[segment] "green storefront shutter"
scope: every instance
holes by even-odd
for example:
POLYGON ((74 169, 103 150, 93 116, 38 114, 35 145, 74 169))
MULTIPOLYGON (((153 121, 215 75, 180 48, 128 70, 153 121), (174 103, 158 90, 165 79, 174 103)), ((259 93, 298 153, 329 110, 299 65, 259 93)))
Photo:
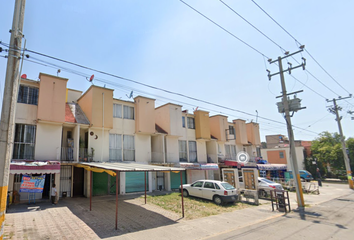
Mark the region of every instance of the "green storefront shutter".
MULTIPOLYGON (((180 173, 176 173, 172 172, 170 173, 171 175, 170 174, 171 182, 171 189, 178 189, 181 184, 180 175, 180 173)), ((182 171, 182 176, 183 184, 186 184, 187 180, 186 182, 186 171, 182 171)))
POLYGON ((105 173, 99 173, 93 172, 93 196, 102 195, 107 195, 108 193, 108 174, 104 172, 105 173))
MULTIPOLYGON (((141 192, 145 191, 145 185, 144 176, 144 172, 126 172, 126 193, 135 192, 141 192)), ((146 173, 146 190, 148 191, 149 187, 148 189, 148 173, 146 173)))

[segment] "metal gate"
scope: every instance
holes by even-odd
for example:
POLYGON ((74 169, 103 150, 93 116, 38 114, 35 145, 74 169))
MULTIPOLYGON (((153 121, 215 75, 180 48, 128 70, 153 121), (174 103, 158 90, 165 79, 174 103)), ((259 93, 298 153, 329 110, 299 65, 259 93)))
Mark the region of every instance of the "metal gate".
POLYGON ((60 170, 60 189, 59 196, 62 197, 63 197, 63 192, 67 197, 71 197, 71 188, 72 170, 72 166, 61 165, 60 170))

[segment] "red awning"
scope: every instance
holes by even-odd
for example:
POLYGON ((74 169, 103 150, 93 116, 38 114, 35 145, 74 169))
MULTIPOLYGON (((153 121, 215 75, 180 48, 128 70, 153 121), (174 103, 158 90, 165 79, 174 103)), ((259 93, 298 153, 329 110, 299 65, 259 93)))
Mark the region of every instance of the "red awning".
POLYGON ((60 162, 56 161, 43 161, 39 162, 34 161, 32 162, 11 162, 10 167, 10 174, 51 174, 60 173, 60 162))

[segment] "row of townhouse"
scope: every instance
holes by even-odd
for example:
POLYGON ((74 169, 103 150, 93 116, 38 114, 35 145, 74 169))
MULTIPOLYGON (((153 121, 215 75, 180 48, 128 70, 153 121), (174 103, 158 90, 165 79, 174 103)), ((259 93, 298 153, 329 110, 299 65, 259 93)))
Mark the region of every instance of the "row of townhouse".
MULTIPOLYGON (((236 166, 237 152, 246 151, 252 159, 260 155, 260 140, 258 124, 238 119, 228 123, 227 116, 222 115, 210 116, 208 112, 200 110, 190 113, 182 110, 182 106, 170 103, 155 108, 155 100, 138 95, 132 102, 113 98, 113 90, 93 85, 85 92, 66 88, 68 79, 41 73, 38 81, 21 78, 16 109, 15 132, 12 162, 10 168, 9 190, 15 192, 22 201, 30 198, 29 193, 18 193, 23 174, 46 176, 43 193, 36 193, 35 199, 48 197, 52 183, 56 183, 60 196, 89 196, 91 176, 79 163, 86 162, 123 162, 181 167, 185 169, 182 176, 184 184, 200 179, 221 179, 220 167, 236 166)), ((181 180, 179 173, 167 172, 150 172, 145 176, 143 172, 119 172, 118 187, 119 194, 144 191, 146 179, 149 191, 178 189, 181 180)), ((106 173, 93 172, 93 195, 115 194, 115 179, 106 173)))

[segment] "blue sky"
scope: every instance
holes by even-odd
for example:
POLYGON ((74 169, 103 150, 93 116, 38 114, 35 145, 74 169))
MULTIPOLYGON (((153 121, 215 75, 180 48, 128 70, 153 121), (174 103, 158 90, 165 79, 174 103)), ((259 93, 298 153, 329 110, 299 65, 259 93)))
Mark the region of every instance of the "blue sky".
MULTIPOLYGON (((191 112, 197 107, 210 112, 210 115, 221 114, 229 116, 229 121, 239 118, 260 123, 260 130, 263 141, 265 135, 276 134, 287 134, 285 122, 276 105, 281 88, 279 76, 275 76, 269 82, 266 69, 274 73, 279 70, 275 64, 269 65, 264 57, 215 25, 178 0, 102 0, 49 1, 27 0, 26 5, 24 27, 24 32, 27 43, 25 48, 156 87, 182 94, 236 110, 230 110, 185 98, 85 69, 80 68, 30 53, 29 59, 46 65, 25 61, 21 72, 27 74, 28 78, 36 80, 40 72, 56 75, 57 69, 61 69, 60 77, 69 78, 68 87, 84 91, 91 85, 84 76, 95 75, 94 84, 115 89, 113 97, 128 100, 129 92, 134 91, 134 96, 140 95, 155 98, 157 106, 170 102, 180 104, 191 112), (77 70, 81 75, 71 73, 77 70), (53 64, 57 67, 47 67, 53 64)), ((332 105, 325 100, 347 96, 353 92, 351 57, 354 51, 351 47, 354 33, 353 28, 354 17, 352 13, 354 2, 347 0, 338 1, 270 0, 254 0, 258 4, 302 44, 306 45, 307 50, 341 86, 325 73, 306 52, 295 56, 299 63, 302 57, 307 59, 306 71, 299 69, 293 71, 292 76, 285 74, 286 84, 288 92, 305 90, 297 95, 307 109, 295 113, 291 120, 294 125, 303 129, 294 128, 295 139, 312 140, 322 131, 337 132, 338 128, 334 116, 327 111, 327 107, 332 105)), ((266 56, 274 59, 285 54, 280 48, 258 32, 218 0, 184 0, 190 5, 266 56)), ((267 16, 250 0, 237 1, 223 0, 232 8, 284 49, 293 52, 299 50, 296 42, 267 16)), ((9 43, 10 35, 8 31, 12 24, 14 0, 2 1, 0 19, 0 42, 9 43)), ((346 111, 354 110, 353 98, 337 102, 343 109, 341 113, 344 133, 346 137, 353 137, 354 122, 346 111)), ((2 99, 7 60, 0 57, 0 98, 2 99)), ((293 59, 288 58, 293 65, 298 65, 293 59)), ((285 60, 282 65, 288 66, 285 60)))

